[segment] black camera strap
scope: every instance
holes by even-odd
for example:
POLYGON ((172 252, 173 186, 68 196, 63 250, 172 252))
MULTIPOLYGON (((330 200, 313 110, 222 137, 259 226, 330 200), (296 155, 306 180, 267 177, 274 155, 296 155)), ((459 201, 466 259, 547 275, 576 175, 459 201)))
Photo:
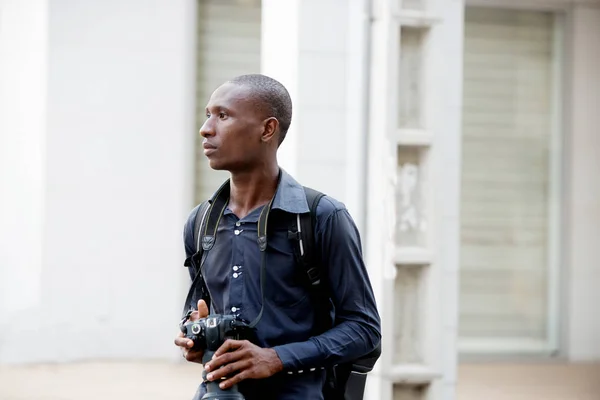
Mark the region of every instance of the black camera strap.
POLYGON ((199 206, 196 214, 193 235, 196 246, 196 253, 186 259, 184 263, 185 267, 193 266, 195 274, 187 294, 184 306, 183 315, 188 317, 191 310, 195 308, 195 304, 192 304, 193 299, 199 297, 195 295, 200 291, 200 298, 204 300, 209 308, 212 309, 211 298, 210 294, 202 273, 202 269, 208 252, 212 247, 216 238, 216 233, 220 219, 227 205, 229 196, 229 179, 221 186, 209 200, 204 202, 199 206), (206 219, 212 219, 212 227, 210 236, 209 233, 209 224, 206 219), (220 210, 220 213, 215 213, 214 210, 220 210), (225 199, 223 194, 226 193, 225 199))
MULTIPOLYGON (((196 288, 201 284, 202 297, 205 301, 211 297, 208 291, 208 285, 204 282, 203 273, 204 263, 208 253, 213 247, 216 240, 219 224, 226 208, 229 202, 230 194, 230 180, 227 180, 215 193, 211 198, 206 205, 201 206, 198 211, 203 213, 202 218, 196 218, 195 226, 197 253, 191 257, 196 268, 196 275, 189 290, 185 305, 186 308, 192 306, 190 303, 196 292, 196 288), (206 207, 206 211, 202 210, 206 207)), ((265 299, 266 264, 267 234, 268 218, 274 199, 274 195, 269 203, 264 206, 259 217, 257 225, 257 241, 261 254, 260 280, 261 294, 261 308, 259 313, 255 319, 249 323, 249 327, 253 328, 259 323, 264 311, 265 299)), ((278 179, 278 184, 281 178, 281 170, 278 179)), ((186 266, 189 266, 187 259, 186 266)))
POLYGON ((268 218, 274 197, 273 197, 268 204, 264 206, 259 217, 257 229, 258 243, 261 254, 260 283, 261 289, 261 308, 258 315, 249 325, 250 328, 254 328, 258 323, 262 317, 265 303, 265 292, 266 268, 267 231, 268 218))

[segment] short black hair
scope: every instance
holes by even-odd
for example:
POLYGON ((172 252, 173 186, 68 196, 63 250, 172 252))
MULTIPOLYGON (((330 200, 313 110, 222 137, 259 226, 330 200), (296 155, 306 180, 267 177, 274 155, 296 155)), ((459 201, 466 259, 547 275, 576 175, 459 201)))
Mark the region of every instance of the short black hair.
POLYGON ((283 141, 291 124, 292 114, 292 103, 291 98, 286 88, 278 81, 270 77, 260 74, 248 74, 235 77, 228 82, 248 87, 256 98, 270 115, 270 117, 275 117, 279 122, 280 135, 279 140, 280 145, 283 141))

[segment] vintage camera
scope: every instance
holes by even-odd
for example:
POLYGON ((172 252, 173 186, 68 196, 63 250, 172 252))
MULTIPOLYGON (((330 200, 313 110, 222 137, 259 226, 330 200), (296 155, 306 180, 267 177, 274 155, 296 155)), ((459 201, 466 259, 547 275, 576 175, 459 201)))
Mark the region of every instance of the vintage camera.
MULTIPOLYGON (((215 352, 227 339, 242 340, 250 340, 253 336, 253 330, 244 322, 231 315, 226 315, 216 314, 194 321, 189 321, 192 311, 191 309, 182 320, 180 324, 180 328, 186 338, 190 339, 195 343, 191 350, 204 351, 202 363, 204 365, 211 360, 215 352)), ((244 400, 243 395, 238 390, 236 385, 229 389, 225 390, 220 389, 217 382, 210 382, 206 381, 206 372, 203 372, 203 377, 207 384, 207 392, 202 398, 202 400, 225 400, 227 399, 244 400)))

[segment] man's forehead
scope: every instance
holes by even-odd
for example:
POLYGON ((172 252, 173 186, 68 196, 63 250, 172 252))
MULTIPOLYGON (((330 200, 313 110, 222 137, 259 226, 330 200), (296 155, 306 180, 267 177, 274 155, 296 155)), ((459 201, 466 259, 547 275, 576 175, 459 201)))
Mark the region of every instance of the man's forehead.
POLYGON ((229 105, 236 104, 240 105, 251 102, 251 94, 249 88, 242 85, 238 85, 230 83, 225 83, 217 88, 210 97, 208 104, 213 106, 222 105, 229 105))

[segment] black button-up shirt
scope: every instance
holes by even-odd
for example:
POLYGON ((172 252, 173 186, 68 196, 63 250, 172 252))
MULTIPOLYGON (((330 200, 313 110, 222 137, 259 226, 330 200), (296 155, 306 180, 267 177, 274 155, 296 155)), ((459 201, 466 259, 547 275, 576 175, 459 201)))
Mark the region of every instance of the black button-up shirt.
MULTIPOLYGON (((316 251, 321 254, 323 269, 335 309, 334 328, 313 337, 315 329, 315 308, 311 300, 303 269, 295 261, 293 243, 288 237, 288 227, 270 223, 283 213, 297 214, 310 212, 303 187, 283 170, 282 176, 276 192, 269 218, 269 237, 266 258, 265 304, 262 317, 256 327, 257 345, 274 349, 283 363, 284 371, 269 379, 242 382, 239 388, 247 400, 260 399, 295 400, 320 399, 324 376, 322 368, 354 359, 372 351, 380 341, 380 321, 372 289, 362 257, 359 232, 344 205, 329 196, 323 197, 318 204, 315 231, 316 251)), ((204 264, 203 273, 211 298, 211 313, 234 314, 247 321, 253 321, 260 311, 262 302, 260 277, 261 255, 257 242, 257 223, 262 206, 240 219, 227 208, 220 221, 214 246, 208 253, 204 264)), ((187 258, 197 252, 193 236, 194 223, 199 206, 190 215, 184 229, 184 241, 187 258)), ((190 268, 192 279, 196 271, 190 268)))

